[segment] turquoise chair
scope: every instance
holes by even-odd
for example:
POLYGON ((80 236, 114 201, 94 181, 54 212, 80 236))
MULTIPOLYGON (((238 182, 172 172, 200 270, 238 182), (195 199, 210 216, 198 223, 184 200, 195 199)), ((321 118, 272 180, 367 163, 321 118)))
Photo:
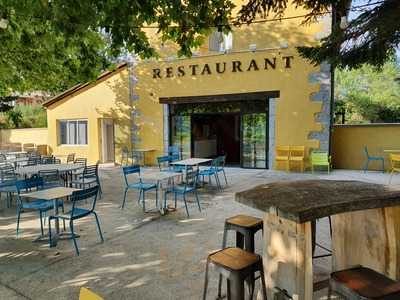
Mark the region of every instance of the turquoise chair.
POLYGON ((384 157, 374 156, 369 155, 368 149, 366 145, 364 148, 364 151, 366 155, 367 160, 365 164, 364 171, 365 173, 368 169, 369 163, 371 161, 380 161, 381 163, 381 171, 383 172, 385 171, 384 164, 384 157))
POLYGON ((71 235, 77 255, 79 255, 79 250, 76 239, 77 236, 74 231, 74 221, 92 215, 96 218, 95 219, 96 223, 101 242, 104 242, 104 240, 100 226, 98 215, 95 211, 96 200, 99 193, 99 186, 97 185, 86 189, 75 191, 71 194, 70 200, 72 203, 72 207, 70 211, 64 214, 59 215, 55 216, 49 216, 49 234, 50 246, 53 245, 52 241, 51 222, 53 220, 60 219, 64 222, 69 220, 69 224, 71 235), (86 204, 90 199, 92 202, 88 209, 86 204), (80 204, 85 201, 85 206, 80 204))
POLYGON ((167 197, 170 193, 174 194, 175 209, 177 205, 177 195, 181 196, 184 202, 187 215, 189 218, 189 213, 186 198, 186 194, 194 194, 200 212, 201 208, 199 198, 197 191, 197 185, 199 173, 199 169, 193 170, 186 169, 185 183, 178 185, 174 185, 167 189, 164 194, 164 207, 167 207, 167 197))
POLYGON ((219 179, 218 174, 219 158, 212 159, 211 166, 207 168, 200 171, 199 174, 202 178, 203 183, 206 176, 207 177, 209 178, 209 183, 211 183, 211 177, 213 176, 215 179, 217 187, 219 190, 223 190, 222 189, 219 179))
POLYGON ((139 203, 142 199, 142 203, 143 211, 146 212, 145 205, 145 192, 155 189, 156 193, 156 205, 158 208, 158 189, 156 184, 150 183, 143 183, 141 178, 140 177, 140 167, 138 166, 129 166, 123 168, 123 172, 126 185, 124 193, 123 203, 122 204, 121 209, 125 208, 124 207, 128 190, 139 190, 139 197, 138 201, 139 203), (128 175, 131 174, 137 174, 139 177, 139 182, 131 183, 128 180, 128 175))
MULTIPOLYGON (((33 190, 39 190, 43 188, 44 184, 43 179, 36 176, 31 178, 22 180, 18 180, 15 184, 17 192, 17 226, 16 233, 18 237, 19 231, 20 217, 22 212, 28 210, 39 211, 39 216, 41 231, 41 236, 44 236, 43 226, 46 212, 53 209, 53 202, 39 199, 27 202, 21 197, 21 193, 33 190)), ((64 210, 63 202, 59 202, 58 205, 60 207, 64 210)))

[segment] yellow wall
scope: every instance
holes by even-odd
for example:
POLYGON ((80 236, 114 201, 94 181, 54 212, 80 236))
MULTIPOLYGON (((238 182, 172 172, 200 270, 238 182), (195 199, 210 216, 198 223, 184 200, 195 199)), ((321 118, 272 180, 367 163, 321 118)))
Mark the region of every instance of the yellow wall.
MULTIPOLYGON (((385 158, 385 169, 389 168, 388 154, 382 151, 386 149, 400 149, 400 124, 374 124, 370 125, 335 125, 333 131, 333 148, 332 154, 333 164, 335 168, 346 169, 363 169, 365 162, 364 146, 367 146, 371 156, 380 156, 385 158)), ((380 164, 376 162, 371 162, 369 167, 371 170, 380 168, 380 164)))
POLYGON ((136 91, 140 98, 138 102, 143 110, 141 114, 143 123, 150 117, 154 125, 144 134, 144 143, 148 144, 152 141, 162 141, 163 129, 161 105, 156 111, 154 106, 147 106, 148 103, 157 103, 159 98, 166 97, 195 96, 271 91, 280 90, 280 97, 276 102, 276 145, 304 145, 309 148, 319 148, 318 140, 308 140, 308 133, 321 130, 321 125, 315 122, 315 114, 321 111, 321 103, 310 101, 309 96, 319 90, 319 85, 308 83, 309 74, 318 70, 299 57, 295 49, 286 49, 288 50, 238 53, 234 53, 218 56, 202 57, 163 63, 150 62, 139 65, 138 70, 139 82, 136 91), (264 58, 273 58, 277 58, 277 66, 275 70, 264 70, 261 65, 259 71, 252 71, 239 73, 227 72, 220 74, 178 77, 157 79, 153 79, 152 74, 153 68, 161 68, 172 67, 175 71, 178 66, 183 66, 188 70, 190 64, 203 65, 207 63, 212 67, 217 62, 227 62, 227 64, 234 60, 239 60, 244 65, 248 65, 253 58, 258 62, 263 62, 264 58), (285 68, 282 56, 294 56, 291 69, 285 68), (153 117, 155 113, 159 115, 159 119, 153 117))
POLYGON ((29 143, 33 143, 37 145, 44 145, 48 144, 48 132, 47 128, 28 128, 24 129, 0 129, 0 140, 1 144, 16 143, 22 143, 20 144, 29 143))
MULTIPOLYGON (((148 156, 148 162, 155 163, 155 157, 163 153, 163 133, 164 129, 163 114, 163 106, 159 104, 159 98, 166 97, 192 96, 272 91, 281 91, 276 106, 276 145, 304 145, 310 148, 319 148, 319 141, 307 138, 310 132, 320 131, 322 127, 314 118, 321 110, 321 102, 310 101, 310 96, 320 90, 320 84, 308 82, 310 74, 318 72, 319 68, 313 67, 298 55, 295 46, 317 43, 316 35, 325 30, 329 20, 300 27, 301 19, 280 22, 259 24, 234 28, 233 48, 232 53, 212 55, 207 51, 207 42, 199 53, 206 55, 185 59, 177 59, 166 61, 147 60, 139 63, 133 71, 139 80, 132 92, 139 96, 139 100, 134 101, 132 109, 137 113, 134 118, 137 128, 136 134, 140 140, 135 144, 136 148, 153 148, 157 151, 148 156), (154 79, 152 75, 152 69, 171 67, 175 69, 180 66, 187 68, 192 64, 215 66, 215 62, 225 62, 229 65, 234 60, 240 60, 244 67, 253 59, 257 60, 260 71, 238 72, 234 73, 229 71, 222 74, 201 75, 193 76, 189 74, 183 77, 174 76, 170 78, 154 79), (263 70, 263 58, 275 58, 278 62, 275 70, 263 70), (292 68, 285 68, 283 56, 293 56, 292 68), (277 47, 283 42, 288 42, 290 48, 270 50, 260 49, 277 47), (254 53, 247 51, 249 44, 257 44, 258 51, 254 53)), ((116 161, 119 162, 121 145, 130 145, 130 115, 128 79, 128 70, 124 69, 107 79, 90 86, 48 107, 49 143, 53 152, 57 154, 65 154, 73 152, 78 156, 88 157, 91 164, 101 159, 101 129, 99 125, 99 118, 114 118, 116 137, 116 161), (88 128, 89 146, 58 146, 57 135, 57 120, 86 118, 89 122, 88 128)), ((167 43, 162 50, 163 58, 177 52, 175 46, 167 43)), ((286 16, 305 14, 303 10, 288 9, 286 16)), ((152 40, 157 48, 160 44, 158 38, 154 35, 152 40)), ((243 1, 237 1, 239 5, 243 1)))
MULTIPOLYGON (((77 157, 84 157, 88 158, 88 163, 92 164, 101 159, 101 118, 110 118, 114 120, 115 128, 115 140, 116 148, 120 149, 122 145, 129 143, 129 134, 130 130, 129 117, 131 109, 129 105, 128 96, 128 73, 126 68, 110 77, 86 88, 73 95, 69 96, 47 108, 49 139, 49 144, 52 152, 56 154, 63 155, 70 153, 75 153, 77 157), (59 145, 58 140, 58 129, 57 121, 68 119, 88 119, 88 145, 79 145, 75 146, 65 145, 59 145)), ((115 155, 120 155, 119 150, 115 155)))

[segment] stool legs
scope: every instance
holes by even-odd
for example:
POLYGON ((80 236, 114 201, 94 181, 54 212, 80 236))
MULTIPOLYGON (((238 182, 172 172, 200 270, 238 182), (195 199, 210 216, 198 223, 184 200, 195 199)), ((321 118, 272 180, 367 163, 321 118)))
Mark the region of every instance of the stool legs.
MULTIPOLYGON (((226 222, 224 226, 223 238, 222 245, 222 249, 226 249, 227 237, 228 230, 226 222)), ((222 281, 222 276, 220 273, 219 277, 218 286, 218 299, 223 298, 221 297, 222 281)))
MULTIPOLYGON (((208 258, 206 262, 205 278, 203 294, 203 300, 206 300, 208 285, 208 275, 209 267, 209 263, 208 258)), ((222 276, 223 275, 220 275, 220 280, 222 276)), ((219 292, 220 294, 220 289, 219 292)))

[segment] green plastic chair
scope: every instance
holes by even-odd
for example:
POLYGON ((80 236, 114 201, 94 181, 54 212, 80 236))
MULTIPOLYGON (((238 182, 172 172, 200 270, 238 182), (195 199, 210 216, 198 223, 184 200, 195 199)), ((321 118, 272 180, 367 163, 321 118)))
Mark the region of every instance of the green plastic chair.
POLYGON ((329 175, 330 171, 330 157, 327 151, 312 151, 311 154, 311 170, 313 174, 314 172, 314 168, 317 167, 326 167, 329 175))

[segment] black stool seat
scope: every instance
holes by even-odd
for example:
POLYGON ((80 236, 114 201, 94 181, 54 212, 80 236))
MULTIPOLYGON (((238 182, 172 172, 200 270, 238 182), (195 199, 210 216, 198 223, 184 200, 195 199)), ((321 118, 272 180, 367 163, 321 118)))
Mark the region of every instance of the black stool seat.
POLYGON ((392 300, 396 299, 400 299, 400 282, 395 281, 382 274, 368 268, 360 266, 353 268, 331 273, 330 290, 330 294, 332 290, 350 299, 392 300))
MULTIPOLYGON (((250 277, 254 278, 254 273, 258 271, 260 272, 260 276, 262 287, 263 299, 266 299, 266 289, 263 269, 263 265, 261 256, 244 250, 240 248, 227 248, 213 253, 208 256, 207 261, 205 277, 205 284, 204 288, 203 299, 206 299, 208 283, 208 271, 209 265, 213 265, 216 270, 227 279, 227 292, 228 300, 241 300, 245 299, 244 281, 250 277)), ((250 300, 253 296, 253 291, 250 291, 250 300)))

